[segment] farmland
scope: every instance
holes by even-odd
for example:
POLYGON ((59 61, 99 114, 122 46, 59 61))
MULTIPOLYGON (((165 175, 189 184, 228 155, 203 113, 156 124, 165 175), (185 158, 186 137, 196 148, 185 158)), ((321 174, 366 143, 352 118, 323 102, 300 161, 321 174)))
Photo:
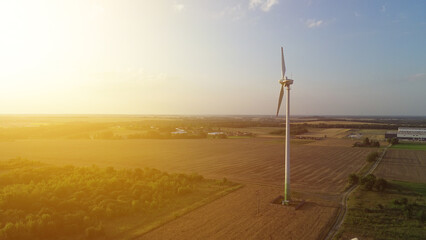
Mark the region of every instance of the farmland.
POLYGON ((335 239, 348 239, 359 237, 366 239, 423 239, 426 233, 424 225, 426 218, 426 203, 425 199, 426 191, 426 180, 425 176, 426 166, 426 152, 418 149, 424 145, 409 143, 393 145, 385 154, 374 174, 387 180, 386 187, 381 190, 368 191, 364 188, 357 188, 355 192, 350 196, 348 203, 348 213, 343 225, 335 239))
POLYGON ((349 199, 349 206, 348 215, 343 226, 341 233, 334 239, 351 239, 357 237, 361 239, 381 239, 386 240, 413 239, 423 239, 426 234, 426 229, 424 226, 426 219, 426 184, 422 183, 414 183, 395 181, 391 181, 388 187, 384 192, 366 191, 359 188, 355 192, 349 199))
POLYGON ((0 0, 0 178, 0 240, 292 240, 426 240, 426 35, 426 1, 378 0, 374 1, 268 0, 221 0, 217 1, 177 0, 67 0, 0 0))
POLYGON ((256 186, 247 184, 247 186, 195 211, 192 212, 170 223, 147 234, 138 239, 144 240, 153 239, 246 239, 283 239, 283 235, 288 239, 318 239, 322 234, 328 230, 327 228, 337 211, 336 207, 321 205, 311 202, 304 205, 302 211, 296 211, 292 208, 286 208, 269 202, 279 194, 281 189, 267 186, 256 186), (256 211, 259 206, 259 213, 256 211))
MULTIPOLYGON (((0 155, 2 160, 19 157, 56 164, 71 164, 81 166, 90 166, 94 164, 101 166, 128 167, 150 167, 172 172, 198 173, 209 178, 221 178, 225 177, 240 182, 250 182, 280 185, 282 181, 283 156, 284 152, 282 142, 273 142, 268 139, 256 138, 248 139, 197 139, 175 140, 113 140, 23 140, 0 142, 0 155)), ((345 147, 346 141, 341 139, 342 146, 316 146, 312 143, 300 145, 294 145, 292 149, 292 183, 294 187, 317 192, 326 192, 339 193, 344 187, 346 178, 348 174, 360 168, 364 162, 366 155, 373 149, 368 149, 345 147)))
MULTIPOLYGON (((281 131, 279 123, 268 119, 264 121, 232 118, 190 119, 164 118, 160 119, 131 117, 127 118, 90 118, 86 120, 80 116, 73 120, 54 117, 51 119, 35 118, 36 127, 32 125, 30 120, 18 119, 15 124, 11 119, 3 119, 0 146, 0 161, 18 157, 42 162, 51 166, 61 168, 67 165, 86 168, 95 165, 100 168, 114 167, 117 171, 124 171, 140 168, 154 168, 172 174, 200 174, 206 179, 227 179, 231 182, 240 183, 243 187, 161 226, 155 219, 144 223, 149 227, 138 226, 130 217, 119 229, 127 229, 128 236, 138 236, 142 239, 192 238, 209 239, 233 239, 243 236, 248 239, 279 238, 284 235, 289 239, 318 239, 323 237, 332 223, 339 208, 340 195, 345 188, 348 175, 361 169, 365 163, 366 156, 377 149, 352 147, 354 141, 345 138, 348 128, 309 128, 307 134, 328 136, 324 140, 293 139, 291 153, 291 190, 294 198, 307 200, 300 211, 270 203, 283 191, 284 166, 283 161, 284 150, 282 136, 270 133, 281 131), (239 137, 224 139, 176 139, 170 138, 154 139, 128 139, 125 135, 157 129, 172 130, 177 127, 188 129, 207 129, 234 132, 245 132, 252 133, 254 137, 239 137), (118 138, 92 137, 103 131, 109 131, 118 138), (149 233, 142 235, 147 229, 153 229, 149 233)), ((183 209, 192 209, 190 203, 179 205, 183 209)), ((117 234, 121 231, 108 228, 111 234, 117 234)), ((215 190, 202 196, 215 195, 215 190)), ((171 219, 164 216, 159 219, 171 219)), ((166 207, 161 211, 168 211, 166 207)))
POLYGON ((285 233, 291 239, 308 239, 317 238, 325 232, 337 210, 338 195, 344 188, 347 175, 358 170, 364 162, 365 156, 372 150, 342 146, 308 146, 310 144, 294 145, 292 151, 292 186, 295 197, 303 198, 309 201, 302 211, 294 212, 294 210, 269 204, 275 197, 282 194, 283 164, 282 156, 283 152, 282 142, 259 138, 247 139, 210 139, 160 140, 149 139, 133 140, 21 140, 0 142, 0 156, 4 159, 19 156, 56 165, 90 166, 94 164, 102 167, 112 166, 118 169, 125 168, 150 167, 173 173, 181 172, 190 174, 196 172, 208 178, 221 179, 225 177, 232 181, 244 184, 244 188, 196 210, 149 233, 146 239, 162 239, 164 235, 173 236, 177 229, 183 229, 179 238, 184 239, 194 235, 203 238, 220 236, 224 239, 229 239, 244 233, 255 239, 260 239, 267 234, 275 238, 285 233), (255 217, 257 203, 255 198, 261 195, 259 216, 255 217), (200 219, 218 224, 214 226, 204 224, 200 219), (223 230, 216 235, 209 235, 218 228, 223 230), (292 216, 293 222, 289 225, 288 216, 292 216), (251 233, 244 230, 248 228, 253 229, 251 233), (242 222, 235 221, 240 218, 242 222))
POLYGON ((377 175, 387 179, 399 180, 404 181, 423 183, 426 183, 426 151, 418 150, 397 149, 391 148, 393 149, 389 149, 384 158, 379 166, 376 171, 377 175))
POLYGON ((392 148, 395 149, 403 149, 420 150, 426 150, 426 144, 418 143, 398 143, 400 144, 393 145, 392 148))
POLYGON ((321 137, 341 138, 347 135, 347 132, 350 130, 348 129, 335 128, 325 129, 311 128, 309 132, 301 135, 301 136, 310 137, 321 137))

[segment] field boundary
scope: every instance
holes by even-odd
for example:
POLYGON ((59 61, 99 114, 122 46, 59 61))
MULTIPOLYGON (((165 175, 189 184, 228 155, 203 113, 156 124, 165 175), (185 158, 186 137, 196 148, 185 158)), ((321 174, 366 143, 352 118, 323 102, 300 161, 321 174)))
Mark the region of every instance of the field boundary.
MULTIPOLYGON (((345 219, 347 211, 347 200, 349 196, 359 185, 354 185, 348 189, 343 193, 341 202, 341 206, 333 224, 328 233, 325 237, 324 240, 330 240, 334 238, 338 232, 345 219)), ((367 172, 363 174, 363 177, 367 175, 372 173, 377 167, 380 163, 384 156, 386 152, 392 145, 393 144, 389 144, 383 151, 379 158, 378 159, 370 168, 367 172)))
POLYGON ((182 209, 177 210, 162 218, 142 228, 136 227, 114 237, 122 239, 137 239, 145 234, 154 230, 169 222, 170 222, 193 211, 218 199, 245 186, 242 184, 238 184, 235 186, 233 186, 216 193, 213 195, 203 199, 189 206, 182 209), (118 236, 122 234, 124 236, 118 236))

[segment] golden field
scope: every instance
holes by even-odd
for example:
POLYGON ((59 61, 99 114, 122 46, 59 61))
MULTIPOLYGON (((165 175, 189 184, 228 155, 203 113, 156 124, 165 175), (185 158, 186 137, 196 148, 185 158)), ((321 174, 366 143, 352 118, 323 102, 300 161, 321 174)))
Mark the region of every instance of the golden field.
MULTIPOLYGON (((198 239, 234 239, 242 236, 246 239, 262 239, 266 236, 275 239, 285 235, 289 239, 321 239, 328 230, 338 210, 340 195, 344 189, 348 175, 361 169, 365 162, 365 158, 374 148, 352 148, 353 140, 343 138, 348 129, 309 129, 314 134, 328 134, 327 139, 317 141, 297 139, 292 140, 291 161, 291 188, 294 199, 307 200, 301 211, 296 211, 290 207, 284 207, 270 203, 279 195, 282 195, 284 174, 284 143, 279 135, 269 134, 280 128, 274 127, 253 127, 241 128, 208 126, 212 130, 254 132, 252 137, 220 139, 212 138, 182 139, 165 138, 159 139, 126 139, 127 132, 165 131, 183 126, 196 131, 205 131, 201 120, 191 121, 189 127, 184 125, 186 120, 169 118, 160 119, 128 117, 124 118, 98 117, 69 119, 61 117, 27 119, 20 117, 13 126, 13 119, 2 118, 3 131, 0 131, 0 162, 19 157, 61 168, 64 166, 109 168, 126 171, 134 169, 154 168, 172 174, 200 174, 208 179, 225 179, 244 186, 240 189, 214 201, 219 192, 228 192, 227 188, 201 192, 194 187, 194 195, 203 196, 189 201, 184 201, 178 208, 169 209, 167 204, 157 211, 164 213, 140 222, 131 216, 117 222, 124 222, 119 229, 107 228, 107 237, 118 236, 122 238, 138 236, 142 239, 186 239, 194 237, 198 239), (167 217, 168 212, 181 212, 173 218, 167 217), (113 133, 108 135, 98 135, 106 131, 113 133), (98 138, 92 136, 103 136, 98 138)), ((236 120, 232 120, 228 125, 241 124, 236 120)), ((104 226, 112 226, 109 222, 104 226)))

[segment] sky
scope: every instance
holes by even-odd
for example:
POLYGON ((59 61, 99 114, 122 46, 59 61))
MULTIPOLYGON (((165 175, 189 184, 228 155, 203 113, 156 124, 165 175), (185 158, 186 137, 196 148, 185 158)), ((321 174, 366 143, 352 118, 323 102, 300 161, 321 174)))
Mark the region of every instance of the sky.
POLYGON ((76 0, 70 1, 0 0, 0 114, 224 114, 229 115, 248 114, 275 115, 280 87, 278 82, 281 77, 280 46, 284 47, 288 77, 294 79, 291 92, 291 113, 298 115, 407 115, 426 116, 426 1, 344 0, 168 0, 112 1, 76 0))

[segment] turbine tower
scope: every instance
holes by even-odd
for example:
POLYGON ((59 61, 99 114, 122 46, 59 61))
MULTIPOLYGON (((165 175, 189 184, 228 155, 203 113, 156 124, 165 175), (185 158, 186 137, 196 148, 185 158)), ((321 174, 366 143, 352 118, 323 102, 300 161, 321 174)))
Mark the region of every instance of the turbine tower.
POLYGON ((281 47, 282 74, 282 78, 278 81, 281 85, 280 95, 279 98, 277 112, 276 116, 278 116, 283 97, 284 93, 284 86, 287 90, 286 109, 286 119, 285 140, 285 180, 284 199, 282 203, 284 205, 288 205, 291 199, 290 196, 290 85, 293 84, 293 80, 286 77, 285 74, 286 70, 283 51, 283 47, 281 47))

